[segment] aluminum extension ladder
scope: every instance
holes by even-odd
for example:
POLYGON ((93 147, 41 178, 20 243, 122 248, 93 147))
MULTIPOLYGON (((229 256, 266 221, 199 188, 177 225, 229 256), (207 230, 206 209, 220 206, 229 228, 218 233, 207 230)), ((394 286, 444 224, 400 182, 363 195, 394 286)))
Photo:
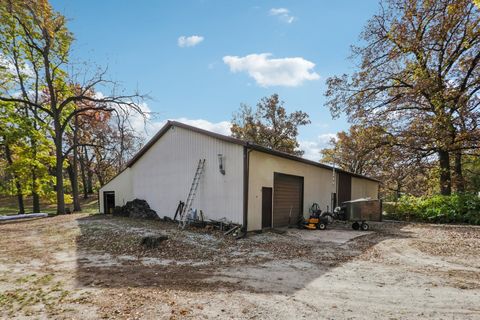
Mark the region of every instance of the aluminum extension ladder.
POLYGON ((179 226, 183 229, 186 226, 188 213, 191 208, 196 195, 196 194, 200 180, 201 177, 205 167, 205 159, 200 159, 198 163, 197 167, 188 196, 180 216, 179 226))

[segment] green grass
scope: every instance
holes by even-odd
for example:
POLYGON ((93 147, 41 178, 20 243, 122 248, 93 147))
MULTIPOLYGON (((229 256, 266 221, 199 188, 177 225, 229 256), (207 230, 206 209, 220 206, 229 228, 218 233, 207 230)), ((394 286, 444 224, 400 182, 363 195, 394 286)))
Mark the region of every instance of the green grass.
POLYGON ((21 315, 29 316, 34 315, 39 306, 50 316, 59 315, 64 311, 62 305, 63 301, 72 299, 70 290, 64 289, 62 281, 54 281, 54 274, 46 274, 42 276, 34 274, 30 274, 14 280, 15 287, 0 293, 0 317, 6 315, 10 318, 21 315))
MULTIPOLYGON (((18 206, 16 197, 10 197, 4 196, 0 198, 0 215, 16 215, 18 212, 18 206)), ((82 212, 87 213, 98 213, 98 201, 96 196, 92 196, 87 199, 81 199, 81 204, 82 212)), ((50 215, 56 215, 56 204, 46 203, 41 203, 40 210, 43 213, 47 213, 50 215)), ((31 198, 26 197, 24 201, 25 203, 25 209, 26 213, 32 213, 32 202, 31 198)), ((72 204, 67 204, 66 206, 71 209, 73 208, 72 204)))

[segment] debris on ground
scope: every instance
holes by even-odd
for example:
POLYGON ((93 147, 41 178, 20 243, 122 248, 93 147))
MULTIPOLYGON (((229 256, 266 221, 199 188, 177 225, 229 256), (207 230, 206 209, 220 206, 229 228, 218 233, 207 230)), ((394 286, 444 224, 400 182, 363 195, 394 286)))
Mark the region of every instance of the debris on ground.
POLYGON ((136 199, 127 202, 124 206, 116 206, 113 211, 113 215, 116 216, 135 218, 148 219, 159 219, 159 218, 155 211, 151 209, 146 200, 136 199))
POLYGON ((141 243, 143 246, 149 249, 151 249, 159 247, 162 242, 166 240, 168 240, 168 236, 162 235, 160 236, 147 236, 142 238, 141 243))
POLYGON ((0 225, 0 318, 139 319, 173 318, 280 319, 305 318, 400 319, 451 318, 474 319, 480 317, 480 258, 477 253, 480 246, 480 228, 465 226, 436 226, 424 224, 381 223, 375 226, 375 231, 355 237, 349 226, 332 225, 332 234, 342 241, 332 242, 325 231, 288 229, 286 233, 264 232, 237 240, 227 233, 231 229, 179 228, 176 223, 100 215, 79 214, 0 225), (157 238, 159 242, 150 249, 148 243, 157 238), (296 233, 306 232, 305 236, 296 233))
POLYGON ((48 215, 47 213, 30 213, 28 214, 20 214, 12 215, 0 216, 0 222, 5 221, 11 221, 23 219, 45 218, 49 216, 48 215))
MULTIPOLYGON (((216 230, 223 231, 225 236, 230 235, 237 239, 243 238, 246 234, 246 233, 242 225, 233 222, 224 217, 220 219, 211 219, 205 220, 202 210, 199 210, 200 214, 196 214, 197 210, 191 210, 187 217, 187 221, 186 225, 190 228, 196 228, 203 229, 207 231, 216 230)), ((166 217, 163 220, 167 222, 173 221, 170 218, 166 217)))

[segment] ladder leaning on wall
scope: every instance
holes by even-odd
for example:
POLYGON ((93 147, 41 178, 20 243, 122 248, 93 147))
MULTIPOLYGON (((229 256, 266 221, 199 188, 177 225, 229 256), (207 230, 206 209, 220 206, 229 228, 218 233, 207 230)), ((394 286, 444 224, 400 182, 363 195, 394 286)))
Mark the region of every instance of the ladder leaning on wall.
POLYGON ((179 226, 183 229, 186 226, 188 214, 190 209, 191 209, 193 202, 195 198, 199 183, 205 167, 205 159, 200 159, 198 163, 197 167, 188 196, 180 216, 179 226))

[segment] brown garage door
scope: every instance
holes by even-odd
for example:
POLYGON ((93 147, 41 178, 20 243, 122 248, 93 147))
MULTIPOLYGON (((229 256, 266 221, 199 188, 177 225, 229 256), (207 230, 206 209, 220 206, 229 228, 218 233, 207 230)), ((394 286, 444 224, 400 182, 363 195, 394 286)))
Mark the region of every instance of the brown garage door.
POLYGON ((339 172, 338 179, 338 204, 341 205, 344 201, 348 201, 352 200, 351 197, 351 175, 347 174, 348 173, 339 172))
POLYGON ((274 173, 274 192, 273 215, 273 227, 282 227, 296 224, 303 210, 303 177, 274 173))

